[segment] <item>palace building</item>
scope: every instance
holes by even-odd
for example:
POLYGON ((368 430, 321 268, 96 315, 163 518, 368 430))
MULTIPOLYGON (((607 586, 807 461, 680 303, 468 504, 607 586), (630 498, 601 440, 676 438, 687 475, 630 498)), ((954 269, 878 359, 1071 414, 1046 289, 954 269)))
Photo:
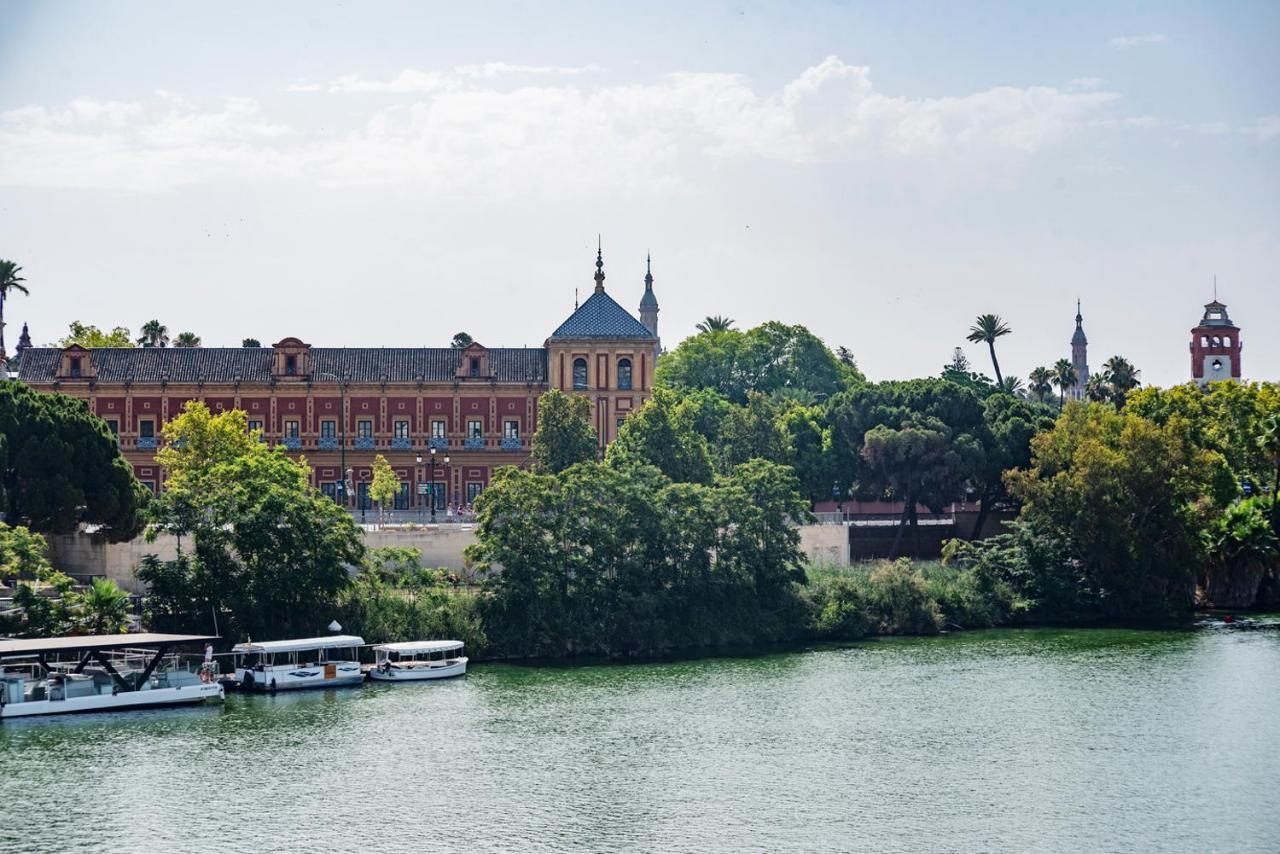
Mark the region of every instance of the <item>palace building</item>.
POLYGON ((239 408, 247 413, 251 429, 261 430, 263 440, 306 458, 314 485, 336 499, 344 498, 343 469, 347 469, 357 505, 366 506, 374 456, 384 454, 401 480, 396 508, 469 504, 485 487, 497 467, 524 463, 537 422, 539 396, 550 388, 588 397, 601 448, 614 438, 622 421, 651 395, 658 346, 657 303, 647 262, 639 321, 605 291, 602 252, 597 252, 594 292, 537 348, 487 348, 477 341, 464 348, 321 348, 291 336, 263 348, 22 348, 17 378, 37 389, 79 397, 109 425, 139 480, 154 490, 163 489, 163 475, 153 456, 163 442, 162 427, 191 400, 204 401, 214 413, 239 408))

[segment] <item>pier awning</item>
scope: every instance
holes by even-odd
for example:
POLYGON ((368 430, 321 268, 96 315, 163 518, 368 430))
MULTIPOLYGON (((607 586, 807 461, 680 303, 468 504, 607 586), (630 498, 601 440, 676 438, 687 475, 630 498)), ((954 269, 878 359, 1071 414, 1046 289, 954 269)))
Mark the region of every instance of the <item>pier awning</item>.
POLYGON ((151 633, 122 634, 31 639, 0 639, 0 657, 28 656, 49 653, 79 651, 104 651, 129 648, 166 647, 181 644, 211 643, 220 640, 219 636, 188 635, 151 633))

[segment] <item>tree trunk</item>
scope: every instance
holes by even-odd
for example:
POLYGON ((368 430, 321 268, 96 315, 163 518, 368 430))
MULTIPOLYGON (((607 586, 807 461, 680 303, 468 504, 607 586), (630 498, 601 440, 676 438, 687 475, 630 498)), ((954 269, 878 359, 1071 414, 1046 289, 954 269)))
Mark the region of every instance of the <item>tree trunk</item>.
POLYGON ((1003 380, 996 356, 994 346, 994 341, 992 340, 988 341, 990 353, 993 364, 993 368, 996 375, 997 384, 1003 389, 1003 380))
POLYGON ((904 506, 903 513, 899 520, 898 528, 891 551, 889 558, 892 559, 896 558, 900 542, 904 531, 910 517, 909 508, 913 504, 909 503, 904 506))
POLYGON ((989 514, 990 504, 993 498, 990 494, 991 490, 988 487, 983 493, 980 499, 980 508, 973 528, 970 533, 969 540, 974 541, 980 539, 982 530, 989 514))

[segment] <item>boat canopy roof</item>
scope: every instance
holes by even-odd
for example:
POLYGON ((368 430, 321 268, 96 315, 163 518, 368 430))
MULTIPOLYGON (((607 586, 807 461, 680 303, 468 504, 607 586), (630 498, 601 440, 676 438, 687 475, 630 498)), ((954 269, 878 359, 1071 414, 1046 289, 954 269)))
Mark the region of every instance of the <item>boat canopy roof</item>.
POLYGON ((377 645, 373 650, 402 653, 422 653, 462 649, 464 645, 462 641, 452 640, 435 640, 433 641, 420 641, 400 642, 377 645))
POLYGON ((36 639, 0 639, 0 658, 58 652, 121 649, 125 648, 164 647, 180 644, 194 644, 218 641, 218 636, 146 633, 120 634, 36 639))
POLYGON ((237 653, 282 653, 334 648, 360 646, 364 644, 363 637, 347 635, 330 635, 332 636, 261 642, 238 643, 232 650, 237 653))

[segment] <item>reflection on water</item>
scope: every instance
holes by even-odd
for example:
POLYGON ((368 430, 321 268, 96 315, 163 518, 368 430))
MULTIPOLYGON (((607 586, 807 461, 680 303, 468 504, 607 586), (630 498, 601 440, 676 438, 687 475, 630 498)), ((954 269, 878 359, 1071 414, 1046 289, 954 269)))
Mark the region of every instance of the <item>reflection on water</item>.
POLYGON ((1280 821, 1274 798, 1280 771, 1280 635, 1272 633, 1027 630, 967 633, 932 639, 886 639, 848 647, 752 657, 619 666, 560 667, 476 666, 463 681, 230 697, 224 706, 7 722, 0 726, 0 849, 7 851, 476 851, 697 851, 1276 850, 1280 821))

